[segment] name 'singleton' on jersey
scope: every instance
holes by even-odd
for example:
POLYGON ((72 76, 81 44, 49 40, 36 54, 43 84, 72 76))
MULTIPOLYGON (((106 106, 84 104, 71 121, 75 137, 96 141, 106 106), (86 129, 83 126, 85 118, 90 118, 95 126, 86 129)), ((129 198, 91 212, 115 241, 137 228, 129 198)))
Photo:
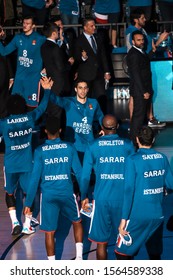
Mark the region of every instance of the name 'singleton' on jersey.
POLYGON ((109 140, 105 141, 107 140, 101 140, 103 141, 99 141, 99 146, 111 146, 124 145, 124 140, 109 140))

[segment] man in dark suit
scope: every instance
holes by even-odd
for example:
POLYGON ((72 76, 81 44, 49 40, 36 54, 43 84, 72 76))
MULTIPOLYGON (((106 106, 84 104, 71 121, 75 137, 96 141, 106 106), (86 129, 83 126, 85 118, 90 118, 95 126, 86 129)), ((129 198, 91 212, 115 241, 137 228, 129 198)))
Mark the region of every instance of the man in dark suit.
MULTIPOLYGON (((63 92, 65 85, 66 80, 65 82, 66 73, 68 69, 69 65, 67 63, 63 54, 63 52, 59 47, 56 41, 58 39, 59 33, 59 27, 54 23, 48 23, 43 27, 43 32, 47 39, 41 48, 41 53, 43 61, 47 76, 52 78, 53 82, 54 82, 52 88, 53 93, 57 95, 62 95, 63 97, 63 92)), ((57 117, 60 117, 62 113, 62 109, 58 106, 56 106, 50 102, 48 105, 48 109, 47 110, 49 115, 53 115, 57 117)))
POLYGON ((132 117, 130 128, 130 132, 131 138, 135 146, 137 146, 136 141, 136 137, 139 129, 144 125, 147 118, 147 111, 149 110, 152 100, 153 91, 152 86, 152 76, 150 64, 150 60, 152 56, 156 49, 155 48, 147 55, 143 50, 144 46, 144 36, 141 31, 136 30, 132 34, 132 42, 133 46, 129 51, 127 55, 127 62, 128 70, 130 78, 130 95, 133 96, 134 103, 134 107, 132 117))
POLYGON ((61 15, 56 15, 51 18, 51 22, 53 22, 60 28, 59 37, 57 41, 58 44, 60 48, 63 52, 67 63, 68 63, 69 67, 68 71, 66 71, 66 79, 64 91, 64 96, 69 96, 72 94, 74 85, 74 76, 75 72, 74 61, 74 54, 73 56, 74 50, 74 42, 76 38, 75 32, 73 28, 65 28, 64 30, 64 25, 60 16, 61 15))
POLYGON ((90 90, 89 92, 89 96, 97 99, 104 114, 107 110, 106 106, 106 101, 105 86, 105 81, 109 81, 111 77, 110 74, 108 61, 105 50, 103 41, 99 37, 94 34, 96 28, 94 19, 90 18, 85 18, 87 19, 83 19, 83 33, 77 38, 74 50, 74 55, 75 61, 77 68, 77 75, 79 79, 85 80, 88 82, 90 90))

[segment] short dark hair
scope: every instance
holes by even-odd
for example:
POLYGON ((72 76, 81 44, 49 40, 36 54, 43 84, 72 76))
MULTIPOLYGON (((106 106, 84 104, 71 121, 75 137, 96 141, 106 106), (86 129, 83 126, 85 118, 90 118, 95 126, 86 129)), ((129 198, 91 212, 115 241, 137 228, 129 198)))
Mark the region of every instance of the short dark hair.
POLYGON ((43 33, 47 38, 51 36, 53 32, 59 31, 61 29, 53 22, 49 22, 45 24, 43 28, 43 33))
POLYGON ((55 15, 51 17, 50 22, 60 21, 61 20, 62 22, 62 19, 60 15, 55 15))
POLYGON ((30 15, 27 15, 23 17, 22 20, 22 21, 30 19, 32 20, 32 24, 35 24, 36 22, 36 18, 34 16, 30 15))
POLYGON ((82 79, 77 79, 75 82, 74 88, 75 87, 76 88, 77 87, 79 83, 86 83, 88 88, 89 86, 89 85, 87 81, 82 79))
POLYGON ((92 17, 85 17, 87 18, 83 18, 82 21, 82 27, 86 26, 88 22, 93 21, 95 22, 95 19, 92 17))
POLYGON ((135 35, 140 35, 144 36, 144 35, 140 30, 136 30, 132 32, 132 40, 134 40, 135 35))
POLYGON ((145 16, 145 14, 144 10, 143 10, 139 8, 136 9, 131 11, 133 12, 130 13, 130 21, 132 25, 135 25, 134 19, 139 19, 141 16, 142 15, 144 14, 145 16))
POLYGON ((137 136, 141 145, 147 146, 151 146, 153 142, 155 135, 154 136, 154 131, 152 130, 153 129, 147 126, 145 126, 141 128, 138 133, 137 136))
POLYGON ((25 99, 19 94, 13 94, 15 95, 10 95, 10 96, 7 101, 7 113, 11 115, 12 114, 14 115, 23 114, 27 112, 27 108, 25 99))
POLYGON ((58 118, 54 116, 50 116, 46 119, 46 123, 45 127, 48 132, 52 135, 55 135, 58 131, 59 133, 59 131, 61 127, 61 120, 58 118))

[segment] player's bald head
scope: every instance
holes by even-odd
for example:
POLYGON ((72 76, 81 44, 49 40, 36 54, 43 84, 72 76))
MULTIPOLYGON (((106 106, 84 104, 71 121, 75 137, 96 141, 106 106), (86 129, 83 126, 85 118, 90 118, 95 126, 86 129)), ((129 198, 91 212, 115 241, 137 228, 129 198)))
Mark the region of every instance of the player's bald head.
POLYGON ((109 131, 109 132, 111 131, 115 133, 116 129, 117 129, 117 125, 118 125, 116 117, 113 115, 107 114, 109 115, 105 115, 102 121, 102 126, 105 131, 109 131))

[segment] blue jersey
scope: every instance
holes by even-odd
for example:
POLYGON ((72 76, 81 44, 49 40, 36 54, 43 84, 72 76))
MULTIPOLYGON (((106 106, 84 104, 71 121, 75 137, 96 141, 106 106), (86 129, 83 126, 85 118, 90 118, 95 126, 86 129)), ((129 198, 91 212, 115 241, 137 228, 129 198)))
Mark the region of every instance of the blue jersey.
POLYGON ((136 7, 141 6, 139 7, 146 6, 151 6, 152 4, 152 0, 142 0, 138 1, 134 0, 128 0, 127 2, 128 6, 136 7))
POLYGON ((163 154, 153 149, 142 148, 137 151, 137 153, 128 157, 126 162, 125 185, 124 197, 122 217, 124 219, 138 219, 142 220, 146 219, 158 219, 163 216, 162 206, 162 202, 164 193, 164 188, 173 190, 173 176, 167 157, 163 154))
POLYGON ((5 149, 4 162, 5 170, 7 173, 28 172, 32 171, 32 146, 31 148, 32 133, 35 123, 43 113, 46 109, 48 101, 50 90, 45 90, 44 96, 39 106, 34 110, 30 112, 24 114, 16 115, 12 115, 0 121, 0 133, 3 137, 5 145, 5 149))
POLYGON ((46 1, 44 0, 22 0, 22 4, 23 3, 28 6, 31 7, 38 9, 42 9, 46 4, 46 1))
POLYGON ((77 0, 60 0, 59 9, 62 14, 72 15, 79 16, 79 1, 77 0))
POLYGON ((96 99, 87 98, 87 100, 84 104, 80 104, 82 103, 78 102, 76 97, 59 97, 54 94, 51 94, 50 98, 51 102, 55 103, 56 104, 65 109, 66 115, 66 125, 65 140, 74 143, 76 150, 81 152, 85 152, 86 147, 94 138, 92 126, 94 121, 99 121, 100 124, 102 124, 103 114, 100 108, 99 104, 96 99))
POLYGON ((26 99, 26 103, 30 106, 38 105, 38 86, 40 78, 40 72, 42 69, 42 64, 43 66, 42 59, 40 49, 42 44, 45 42, 46 38, 38 33, 33 31, 30 35, 26 35, 23 33, 15 35, 11 42, 6 46, 4 46, 0 42, 0 54, 4 56, 9 54, 17 49, 17 68, 15 76, 14 84, 12 89, 12 93, 17 93, 22 95, 26 99), (29 79, 29 84, 28 82, 29 79))
POLYGON ((132 143, 127 139, 120 138, 117 134, 112 135, 107 135, 99 138, 94 141, 88 147, 85 154, 83 168, 81 184, 81 199, 86 198, 89 185, 90 175, 93 167, 95 172, 96 180, 94 191, 94 200, 112 200, 122 202, 123 193, 124 189, 124 181, 125 165, 126 157, 132 153, 134 153, 134 147, 132 143))
POLYGON ((78 156, 77 152, 73 144, 63 141, 59 138, 52 140, 46 140, 44 144, 40 146, 35 150, 34 159, 34 164, 31 179, 28 190, 27 197, 25 202, 25 206, 31 206, 41 179, 41 192, 45 195, 50 195, 58 197, 62 199, 63 196, 65 202, 65 197, 73 195, 73 185, 71 177, 71 171, 73 170, 79 184, 80 184, 81 170, 81 165, 78 156))
POLYGON ((134 25, 130 25, 126 30, 126 42, 128 52, 129 50, 132 46, 132 33, 137 30, 141 31, 143 33, 144 37, 144 49, 148 54, 152 49, 152 39, 146 32, 144 28, 140 28, 140 29, 135 27, 134 25))
POLYGON ((95 12, 102 14, 116 13, 120 12, 120 1, 118 0, 96 0, 95 3, 94 8, 95 12))

